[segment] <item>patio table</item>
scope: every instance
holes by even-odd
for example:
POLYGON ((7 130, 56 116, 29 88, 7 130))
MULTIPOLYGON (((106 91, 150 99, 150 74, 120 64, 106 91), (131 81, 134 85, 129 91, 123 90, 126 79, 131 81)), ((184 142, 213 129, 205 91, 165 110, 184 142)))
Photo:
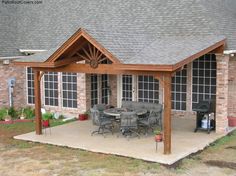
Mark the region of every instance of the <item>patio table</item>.
MULTIPOLYGON (((131 111, 126 109, 127 108, 111 108, 109 109, 104 110, 104 114, 118 118, 120 118, 120 116, 122 112, 126 112, 131 111)), ((141 109, 139 110, 135 110, 136 114, 139 116, 141 116, 147 113, 147 110, 145 109, 141 109)))

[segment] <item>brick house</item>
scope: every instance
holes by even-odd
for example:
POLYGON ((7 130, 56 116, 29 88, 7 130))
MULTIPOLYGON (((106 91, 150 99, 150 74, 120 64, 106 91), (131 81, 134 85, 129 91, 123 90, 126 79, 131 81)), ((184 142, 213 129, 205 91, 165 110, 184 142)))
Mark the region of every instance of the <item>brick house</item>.
MULTIPOLYGON (((91 37, 118 59, 129 64, 138 64, 143 63, 168 65, 191 57, 191 61, 182 66, 172 78, 171 92, 172 96, 172 115, 177 116, 185 116, 190 118, 196 116, 192 110, 200 100, 216 99, 216 132, 226 132, 228 128, 227 121, 227 116, 236 116, 236 103, 235 99, 236 81, 234 77, 236 65, 236 3, 232 0, 197 1, 193 0, 189 1, 183 0, 179 2, 167 1, 138 2, 133 0, 127 2, 119 1, 89 1, 89 3, 82 1, 69 1, 64 5, 63 1, 59 1, 55 4, 51 1, 44 1, 39 5, 16 5, 2 4, 0 8, 1 38, 0 49, 1 61, 0 65, 1 73, 1 95, 0 106, 9 106, 7 80, 12 77, 16 77, 16 84, 14 90, 14 103, 15 107, 34 105, 34 84, 32 67, 21 67, 12 65, 12 59, 18 59, 18 62, 43 62, 55 53, 71 35, 81 27, 85 29, 91 37), (10 59, 10 64, 3 63, 10 59)), ((152 76, 143 75, 109 74, 67 73, 46 72, 42 78, 41 85, 42 105, 50 111, 76 115, 89 109, 93 104, 102 103, 110 104, 114 106, 121 106, 121 99, 138 101, 157 102, 164 103, 163 87, 158 79, 152 76)))

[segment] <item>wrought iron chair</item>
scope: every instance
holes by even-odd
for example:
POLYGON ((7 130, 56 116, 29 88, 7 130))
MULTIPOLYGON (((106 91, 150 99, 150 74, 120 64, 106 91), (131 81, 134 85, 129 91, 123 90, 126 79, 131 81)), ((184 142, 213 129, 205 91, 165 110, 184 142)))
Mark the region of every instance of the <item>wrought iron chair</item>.
POLYGON ((159 126, 162 130, 162 111, 158 110, 159 111, 151 110, 147 116, 147 117, 139 119, 139 125, 145 129, 146 136, 147 135, 149 130, 153 131, 156 126, 159 126))
POLYGON ((113 135, 113 124, 111 119, 103 116, 101 112, 99 110, 92 108, 89 110, 91 111, 91 115, 93 124, 94 125, 98 126, 99 128, 91 133, 91 135, 96 134, 94 133, 101 134, 105 137, 104 133, 111 132, 113 135))
POLYGON ((137 112, 123 112, 122 114, 121 112, 120 119, 120 130, 122 134, 123 135, 127 137, 129 137, 133 135, 131 134, 136 134, 136 136, 140 137, 140 134, 138 132, 138 117, 136 113, 137 112))

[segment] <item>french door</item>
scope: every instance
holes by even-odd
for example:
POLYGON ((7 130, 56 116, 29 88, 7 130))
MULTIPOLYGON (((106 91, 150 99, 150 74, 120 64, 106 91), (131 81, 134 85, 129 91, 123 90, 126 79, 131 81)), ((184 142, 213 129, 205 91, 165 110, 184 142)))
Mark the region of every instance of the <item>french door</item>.
POLYGON ((158 103, 159 101, 159 81, 153 78, 155 77, 151 76, 147 76, 139 75, 141 76, 127 75, 122 75, 121 78, 122 89, 121 92, 121 100, 128 101, 136 101, 145 102, 158 103))
POLYGON ((91 107, 96 104, 109 104, 109 94, 110 90, 109 85, 109 76, 106 74, 99 75, 97 74, 91 74, 90 79, 91 77, 91 107))

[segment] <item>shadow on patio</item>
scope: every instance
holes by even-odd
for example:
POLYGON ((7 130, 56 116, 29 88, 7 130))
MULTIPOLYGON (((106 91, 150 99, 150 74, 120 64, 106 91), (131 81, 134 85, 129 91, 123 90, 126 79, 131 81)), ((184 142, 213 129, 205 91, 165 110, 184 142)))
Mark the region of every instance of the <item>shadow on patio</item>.
POLYGON ((64 146, 86 150, 99 153, 112 154, 145 160, 148 161, 161 163, 170 165, 183 158, 202 149, 214 141, 222 136, 213 132, 209 134, 205 132, 200 132, 194 133, 195 119, 173 118, 172 139, 172 155, 163 155, 163 143, 158 144, 158 150, 155 149, 154 135, 147 136, 143 135, 140 139, 136 138, 132 138, 128 140, 121 135, 118 139, 116 134, 107 134, 105 138, 101 135, 97 135, 91 136, 91 132, 97 128, 96 126, 93 126, 91 120, 85 121, 78 121, 63 125, 52 128, 52 134, 42 135, 37 135, 33 132, 13 137, 16 139, 43 143, 56 145, 60 146, 64 146))

